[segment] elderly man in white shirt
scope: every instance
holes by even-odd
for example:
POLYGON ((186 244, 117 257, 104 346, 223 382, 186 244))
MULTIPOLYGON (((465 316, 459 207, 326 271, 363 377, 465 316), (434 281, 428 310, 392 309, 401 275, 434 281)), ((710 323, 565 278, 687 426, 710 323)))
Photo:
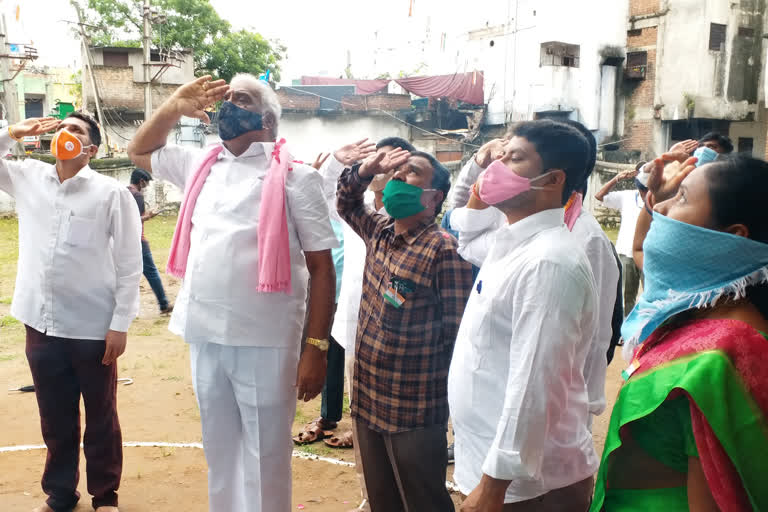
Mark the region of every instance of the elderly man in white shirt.
POLYGON ((128 328, 139 311, 139 281, 142 273, 141 226, 136 204, 128 190, 117 181, 93 171, 88 165, 102 143, 98 124, 90 115, 77 111, 62 121, 50 118, 29 119, 11 126, 0 134, 0 151, 5 155, 16 140, 56 129, 51 150, 56 158, 55 166, 33 159, 14 162, 0 159, 0 188, 15 199, 19 223, 19 254, 17 280, 10 314, 26 325, 26 350, 38 403, 43 437, 48 451, 42 486, 49 499, 35 511, 48 512, 73 509, 78 501, 80 425, 80 398, 82 394, 86 415, 86 436, 83 440, 89 493, 93 496, 92 505, 99 512, 117 511, 122 465, 122 441, 116 406, 117 358, 125 351, 128 328))
POLYGON ((209 510, 267 512, 290 509, 291 499, 291 427, 295 412, 297 386, 299 399, 309 400, 321 392, 325 376, 328 339, 335 295, 335 272, 330 250, 338 244, 332 228, 319 174, 307 165, 285 162, 284 148, 275 144, 281 110, 275 92, 266 84, 249 75, 237 75, 229 84, 202 77, 179 88, 138 131, 128 150, 135 164, 186 190, 185 205, 193 204, 185 278, 168 328, 189 342, 193 381, 200 409, 204 447, 209 469, 209 510), (277 262, 291 266, 286 292, 263 292, 261 286, 261 251, 270 251, 270 243, 261 244, 260 225, 273 220, 262 216, 283 215, 282 228, 287 228, 288 261, 277 262), (183 114, 209 121, 203 109, 221 99, 225 100, 219 110, 218 123, 222 144, 204 151, 166 144, 167 136, 183 114), (282 186, 261 194, 267 183, 273 183, 275 165, 289 165, 282 186), (195 183, 205 166, 210 170, 195 203, 189 203, 195 183), (274 191, 285 198, 273 211, 262 212, 261 203, 274 200, 274 191), (307 295, 309 299, 306 346, 301 352, 307 295))
POLYGON ((575 128, 547 120, 522 123, 514 127, 503 158, 489 165, 476 192, 482 200, 504 212, 509 223, 495 233, 495 240, 482 266, 463 317, 454 352, 449 379, 449 399, 456 438, 456 466, 454 478, 462 493, 468 495, 461 508, 466 512, 525 511, 586 511, 592 491, 592 478, 598 464, 589 427, 589 397, 583 371, 597 325, 597 293, 589 262, 578 240, 565 227, 563 205, 583 179, 589 144, 575 128))

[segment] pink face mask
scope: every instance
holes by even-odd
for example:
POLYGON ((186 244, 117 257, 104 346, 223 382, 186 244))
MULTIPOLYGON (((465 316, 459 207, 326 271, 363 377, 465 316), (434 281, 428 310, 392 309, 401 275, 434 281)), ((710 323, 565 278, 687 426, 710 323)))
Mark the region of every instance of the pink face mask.
POLYGON ((482 201, 490 205, 494 205, 517 196, 529 190, 538 190, 545 187, 540 187, 532 186, 532 183, 550 174, 555 171, 551 171, 531 179, 518 175, 508 167, 500 160, 495 160, 479 176, 479 188, 478 193, 482 201))

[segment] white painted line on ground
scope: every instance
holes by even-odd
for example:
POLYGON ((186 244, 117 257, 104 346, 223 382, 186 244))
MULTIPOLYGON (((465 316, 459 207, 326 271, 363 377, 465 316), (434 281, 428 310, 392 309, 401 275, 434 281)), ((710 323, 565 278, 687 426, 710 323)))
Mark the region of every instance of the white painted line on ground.
MULTIPOLYGON (((156 447, 179 448, 188 448, 203 449, 202 444, 197 442, 187 443, 159 442, 124 442, 123 447, 156 447)), ((320 456, 298 451, 293 451, 292 456, 296 458, 307 460, 315 460, 337 465, 348 467, 354 467, 356 463, 341 460, 333 458, 320 456)), ((30 451, 46 449, 46 445, 18 445, 12 446, 0 447, 0 453, 6 453, 30 451)), ((451 482, 446 482, 446 488, 451 491, 459 492, 458 487, 451 482)))

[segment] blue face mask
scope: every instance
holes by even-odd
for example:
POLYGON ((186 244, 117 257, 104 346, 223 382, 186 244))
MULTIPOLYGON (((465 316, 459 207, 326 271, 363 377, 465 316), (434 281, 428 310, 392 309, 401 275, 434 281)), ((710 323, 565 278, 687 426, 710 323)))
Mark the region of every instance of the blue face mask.
POLYGON ((718 159, 719 155, 717 152, 707 147, 703 146, 696 149, 693 156, 699 159, 695 165, 699 167, 708 163, 710 163, 718 159))
POLYGON ((218 130, 220 138, 226 141, 231 140, 244 134, 250 131, 259 131, 263 129, 263 118, 261 114, 256 113, 249 111, 237 106, 233 103, 228 101, 224 101, 221 106, 218 113, 218 130))
POLYGON ((748 287, 768 281, 768 244, 723 232, 711 230, 685 223, 654 213, 651 226, 643 246, 645 283, 642 296, 622 326, 622 334, 630 351, 670 318, 684 311, 714 306, 722 297, 744 297, 748 287))

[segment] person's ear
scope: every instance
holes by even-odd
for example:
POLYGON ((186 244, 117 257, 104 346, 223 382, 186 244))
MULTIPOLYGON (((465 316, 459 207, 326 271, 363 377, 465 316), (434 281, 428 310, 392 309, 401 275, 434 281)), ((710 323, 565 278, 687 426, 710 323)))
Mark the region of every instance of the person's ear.
POLYGON ((270 112, 268 112, 262 115, 262 125, 263 129, 269 129, 274 134, 275 122, 275 116, 270 112))
POLYGON ((98 152, 98 146, 92 144, 88 149, 87 152, 89 158, 95 158, 98 152))
POLYGON ((740 224, 735 224, 727 227, 724 231, 728 233, 746 238, 749 238, 749 230, 746 225, 740 224))
POLYGON ((564 170, 560 169, 552 169, 548 172, 552 173, 545 179, 544 183, 537 184, 540 186, 551 185, 560 185, 564 186, 566 182, 566 174, 564 170))

